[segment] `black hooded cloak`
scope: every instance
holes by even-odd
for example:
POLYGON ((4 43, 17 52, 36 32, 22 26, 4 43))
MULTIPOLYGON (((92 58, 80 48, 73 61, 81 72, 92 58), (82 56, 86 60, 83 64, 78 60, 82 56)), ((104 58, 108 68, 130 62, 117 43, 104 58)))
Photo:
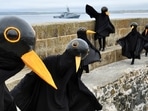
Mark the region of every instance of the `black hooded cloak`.
POLYGON ((80 79, 81 75, 81 71, 79 68, 78 72, 76 72, 75 63, 75 59, 73 56, 69 56, 72 55, 66 51, 61 55, 50 56, 44 59, 44 62, 46 66, 51 73, 54 80, 58 89, 56 90, 52 87, 46 83, 32 72, 31 72, 24 77, 21 81, 11 92, 17 105, 21 110, 22 111, 93 111, 100 110, 103 108, 102 107, 96 98, 89 90, 80 79))
POLYGON ((138 32, 136 28, 135 28, 130 31, 132 32, 129 32, 126 36, 121 38, 122 39, 117 40, 117 42, 120 46, 121 44, 122 50, 122 55, 130 59, 131 59, 133 55, 131 54, 134 54, 134 58, 136 59, 140 59, 140 55, 144 47, 144 46, 146 39, 144 39, 144 37, 138 32))
POLYGON ((109 16, 104 13, 100 13, 96 11, 93 7, 87 4, 86 7, 86 12, 91 18, 95 18, 95 32, 96 32, 95 36, 95 40, 98 38, 102 37, 106 37, 109 36, 110 33, 115 33, 115 29, 113 25, 110 20, 109 16))
POLYGON ((145 53, 146 57, 148 52, 148 34, 147 30, 148 28, 148 24, 145 29, 142 33, 142 35, 147 41, 145 41, 145 43, 144 48, 146 52, 145 53))
POLYGON ((87 35, 87 31, 89 30, 87 30, 83 27, 81 28, 79 28, 77 32, 77 37, 82 39, 87 42, 87 43, 89 47, 89 52, 85 59, 82 61, 82 66, 86 72, 87 73, 89 73, 89 69, 88 65, 95 62, 100 62, 101 60, 101 55, 99 50, 95 48, 95 46, 88 40, 87 35))

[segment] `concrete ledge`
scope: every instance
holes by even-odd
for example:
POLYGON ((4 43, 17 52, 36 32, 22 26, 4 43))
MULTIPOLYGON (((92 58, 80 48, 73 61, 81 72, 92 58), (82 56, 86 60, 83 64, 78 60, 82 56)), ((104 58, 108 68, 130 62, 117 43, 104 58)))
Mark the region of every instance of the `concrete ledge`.
POLYGON ((97 68, 93 70, 88 73, 82 75, 82 80, 86 85, 94 94, 98 100, 103 106, 103 109, 100 111, 148 111, 148 98, 147 100, 148 94, 148 58, 147 56, 146 58, 144 54, 142 54, 141 59, 136 59, 134 65, 130 65, 131 61, 131 59, 127 59, 116 62, 106 65, 97 68))
POLYGON ((90 73, 84 73, 82 77, 82 79, 86 85, 92 89, 97 87, 101 87, 116 81, 117 80, 127 73, 129 73, 134 70, 145 69, 147 69, 148 71, 148 57, 145 57, 143 53, 142 56, 140 60, 138 59, 135 60, 135 64, 133 65, 129 64, 131 63, 131 59, 126 59, 114 62, 115 63, 112 63, 96 68, 90 71, 90 73))

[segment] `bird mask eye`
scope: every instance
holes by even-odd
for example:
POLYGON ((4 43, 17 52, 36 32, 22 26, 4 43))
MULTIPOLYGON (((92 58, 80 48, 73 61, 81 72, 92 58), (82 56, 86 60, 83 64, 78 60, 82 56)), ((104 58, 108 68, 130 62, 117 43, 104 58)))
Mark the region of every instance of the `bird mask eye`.
POLYGON ((18 42, 20 39, 20 30, 14 27, 10 27, 6 28, 4 32, 4 36, 6 40, 12 43, 18 42))
POLYGON ((79 43, 76 41, 75 40, 72 44, 72 47, 76 48, 77 46, 78 48, 79 43))

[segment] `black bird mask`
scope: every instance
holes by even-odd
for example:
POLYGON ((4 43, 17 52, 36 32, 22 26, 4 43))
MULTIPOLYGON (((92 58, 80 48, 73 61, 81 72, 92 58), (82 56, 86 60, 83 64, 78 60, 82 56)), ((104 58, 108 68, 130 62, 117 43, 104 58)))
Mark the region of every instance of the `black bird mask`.
POLYGON ((138 23, 136 22, 132 22, 130 25, 131 29, 134 30, 132 29, 137 29, 138 23))
MULTIPOLYGON (((51 75, 42 61, 38 56, 33 50, 35 45, 36 40, 35 39, 35 32, 31 26, 25 21, 17 17, 11 16, 7 17, 5 17, 1 19, 0 20, 0 51, 1 49, 0 57, 5 57, 6 60, 10 58, 21 58, 22 61, 29 67, 40 77, 45 81, 56 89, 57 88, 51 76, 51 75)), ((1 60, 0 63, 2 60, 1 58, 1 60)))
POLYGON ((76 73, 78 71, 80 64, 81 60, 82 60, 87 56, 89 52, 89 48, 87 43, 83 40, 79 38, 77 38, 72 40, 71 40, 69 44, 67 45, 66 52, 70 54, 68 55, 70 55, 75 57, 76 69, 76 73))

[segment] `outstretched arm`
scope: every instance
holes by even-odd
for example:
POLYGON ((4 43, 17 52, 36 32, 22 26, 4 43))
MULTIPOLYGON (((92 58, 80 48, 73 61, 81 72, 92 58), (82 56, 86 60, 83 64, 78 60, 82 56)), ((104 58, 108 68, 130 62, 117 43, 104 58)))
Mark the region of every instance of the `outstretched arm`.
POLYGON ((93 7, 87 4, 86 5, 85 9, 87 14, 92 18, 96 18, 96 17, 98 13, 93 7))

